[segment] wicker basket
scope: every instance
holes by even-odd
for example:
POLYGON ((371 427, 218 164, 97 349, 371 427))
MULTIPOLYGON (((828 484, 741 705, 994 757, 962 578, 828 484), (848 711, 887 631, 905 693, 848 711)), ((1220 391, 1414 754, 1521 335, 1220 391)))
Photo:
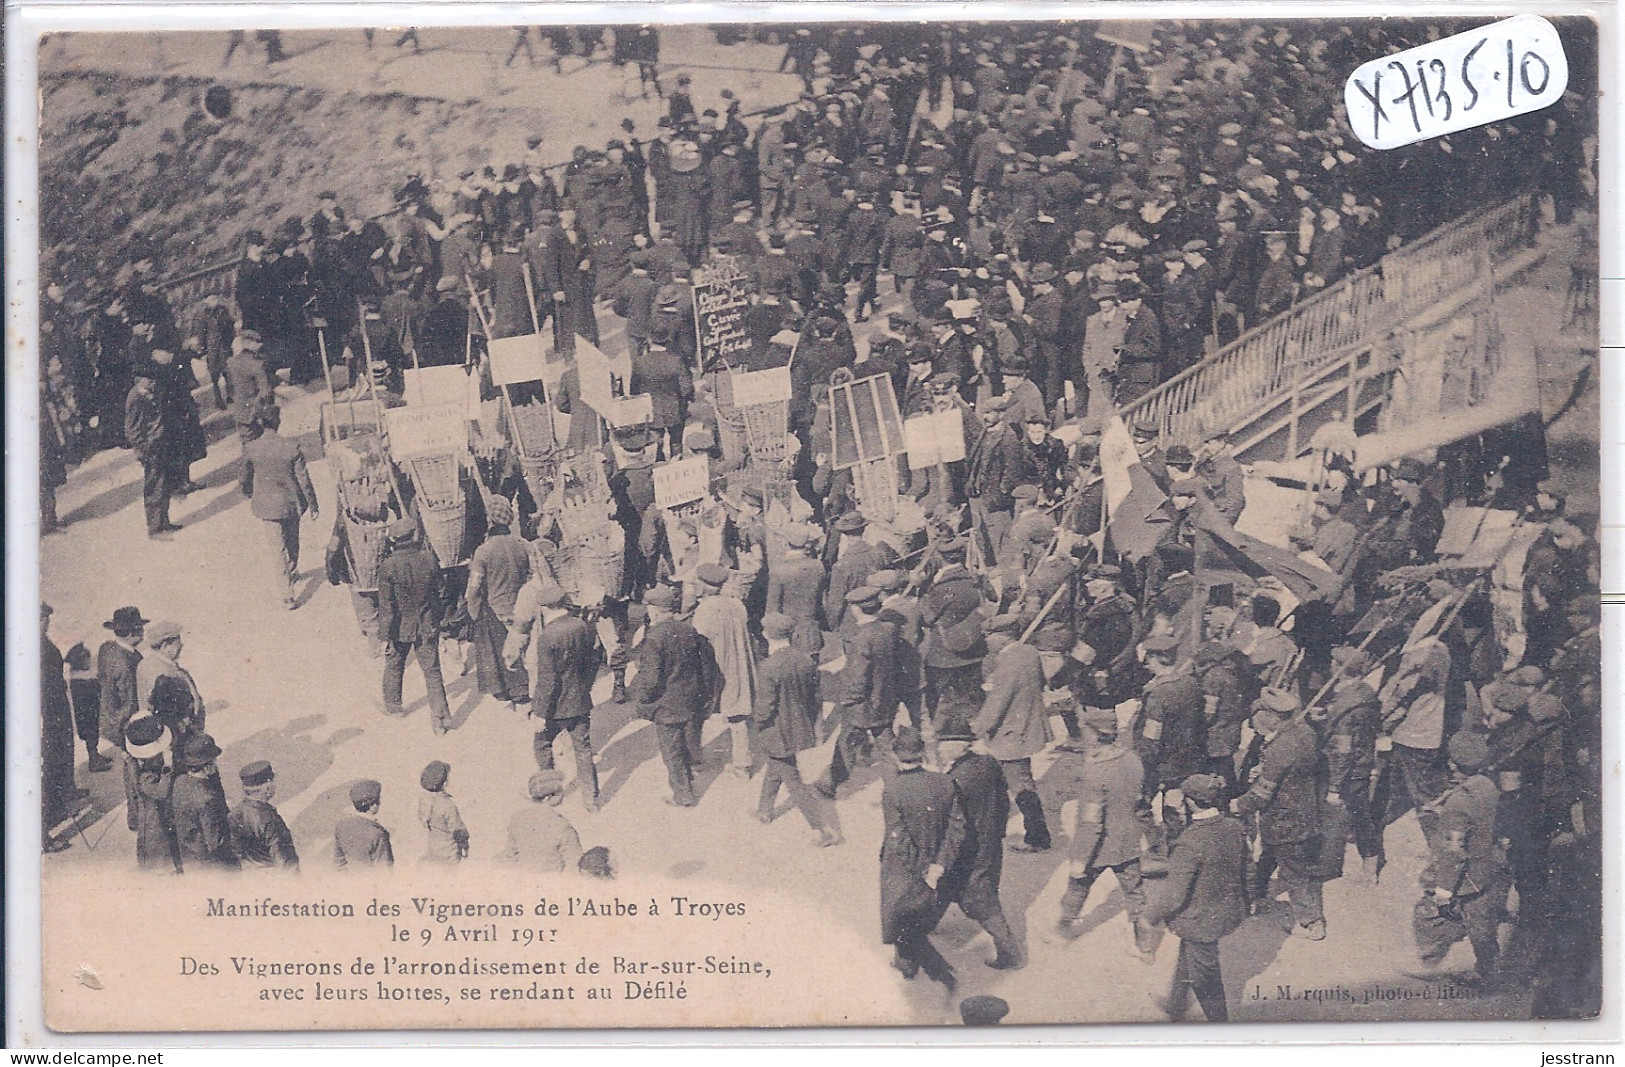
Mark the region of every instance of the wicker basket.
POLYGON ((560 583, 578 606, 595 606, 606 597, 615 598, 621 597, 624 572, 625 532, 619 525, 605 521, 588 536, 579 538, 567 537, 559 547, 555 570, 560 583))
POLYGON ((420 517, 426 539, 441 568, 449 568, 468 561, 468 521, 466 511, 461 507, 454 509, 433 509, 420 506, 420 517))
POLYGON ((525 404, 515 404, 508 407, 515 448, 524 456, 542 456, 553 452, 557 445, 555 437, 551 410, 546 403, 539 399, 525 404))
POLYGON ((377 572, 386 542, 389 522, 368 522, 360 520, 345 512, 346 539, 353 586, 357 591, 369 592, 377 590, 377 572))
POLYGON ((451 567, 466 561, 469 549, 467 502, 460 459, 454 453, 407 458, 404 464, 413 484, 426 538, 442 567, 451 567))

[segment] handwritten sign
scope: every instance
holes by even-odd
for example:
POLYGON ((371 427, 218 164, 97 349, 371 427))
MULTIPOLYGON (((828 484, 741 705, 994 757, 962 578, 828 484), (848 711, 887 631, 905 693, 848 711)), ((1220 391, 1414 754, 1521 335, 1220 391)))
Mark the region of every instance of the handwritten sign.
POLYGON ((487 346, 490 354, 493 384, 500 386, 542 380, 547 377, 547 345, 541 334, 527 334, 491 340, 487 346))
POLYGON ((1378 149, 1390 149, 1543 109, 1558 101, 1567 87, 1569 71, 1565 52, 1554 25, 1538 15, 1526 14, 1366 62, 1346 79, 1344 95, 1352 131, 1365 145, 1378 149))
POLYGON ((745 325, 745 318, 750 306, 751 285, 747 279, 712 273, 702 276, 692 289, 700 366, 705 371, 717 370, 726 365, 736 365, 749 362, 753 346, 745 325))
POLYGON ((468 449, 468 422, 463 405, 459 403, 427 407, 405 407, 386 411, 390 452, 397 458, 432 454, 459 453, 468 449))
POLYGON ((653 468, 653 480, 657 506, 671 508, 700 499, 708 492, 710 480, 709 458, 702 455, 665 463, 653 468))
POLYGON ((785 402, 789 400, 792 390, 790 371, 787 366, 751 372, 735 371, 732 376, 732 398, 734 406, 741 408, 750 406, 785 402))
POLYGON ((404 398, 408 406, 422 407, 466 402, 469 376, 462 366, 438 366, 420 368, 408 368, 403 371, 404 398))

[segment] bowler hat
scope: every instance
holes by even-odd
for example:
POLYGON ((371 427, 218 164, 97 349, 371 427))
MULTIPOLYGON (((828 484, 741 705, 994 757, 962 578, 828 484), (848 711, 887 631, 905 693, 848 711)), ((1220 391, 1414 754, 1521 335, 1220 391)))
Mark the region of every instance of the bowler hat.
POLYGON ((938 732, 937 737, 938 741, 955 741, 972 742, 977 739, 967 724, 961 725, 955 724, 946 726, 938 732))
POLYGON ((139 609, 133 606, 125 606, 115 610, 111 619, 103 624, 105 628, 116 631, 137 629, 144 626, 152 620, 142 617, 139 609))
POLYGON ((175 766, 186 769, 200 769, 208 765, 223 752, 209 734, 202 733, 193 735, 186 739, 175 756, 175 766))
POLYGON ((1176 444, 1169 447, 1165 455, 1165 463, 1170 466, 1191 466, 1195 462, 1193 453, 1188 446, 1181 444, 1176 444))
POLYGON ((837 532, 853 534, 861 532, 868 526, 867 519, 858 510, 852 510, 845 513, 838 518, 833 527, 837 532))
POLYGON ((905 726, 899 729, 892 744, 893 753, 901 762, 918 762, 924 758, 925 746, 919 730, 911 726, 905 726))

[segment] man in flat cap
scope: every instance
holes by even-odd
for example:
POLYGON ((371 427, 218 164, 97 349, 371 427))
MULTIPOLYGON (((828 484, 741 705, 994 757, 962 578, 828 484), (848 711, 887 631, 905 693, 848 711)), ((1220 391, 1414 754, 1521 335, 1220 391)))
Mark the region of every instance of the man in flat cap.
POLYGON ((1248 915, 1247 870, 1251 852, 1242 822, 1221 812, 1226 792, 1224 781, 1213 775, 1192 775, 1179 784, 1190 823, 1170 854, 1167 877, 1145 913, 1147 923, 1166 927, 1181 940, 1169 998, 1156 1003, 1175 1022, 1183 1018, 1192 992, 1209 1022, 1229 1021, 1220 964, 1219 941, 1242 925, 1248 915))
POLYGON ((842 736, 836 757, 819 787, 827 798, 859 767, 875 762, 877 741, 883 745, 890 737, 902 696, 901 638, 896 624, 879 619, 881 590, 866 583, 848 591, 843 599, 847 618, 840 635, 845 653, 845 664, 836 680, 835 708, 840 717, 842 736))
POLYGON ((962 1023, 967 1026, 986 1026, 999 1025, 1009 1012, 1009 1005, 1004 999, 989 995, 979 995, 966 998, 960 1002, 959 1011, 962 1023))
POLYGON ((969 725, 986 752, 998 760, 1008 788, 1023 818, 1023 840, 1010 847, 1019 852, 1041 852, 1049 849, 1052 842, 1032 771, 1032 760, 1052 739, 1047 708, 1043 702, 1044 679, 1041 654, 1021 638, 1024 627, 1020 616, 1002 615, 988 620, 985 695, 982 706, 969 725))
POLYGON ((1284 689, 1266 688, 1255 703, 1251 723, 1255 732, 1262 740, 1248 791, 1231 803, 1231 809, 1240 816, 1257 815, 1262 851, 1256 871, 1255 900, 1268 900, 1268 878, 1277 871, 1289 897, 1292 935, 1317 942, 1327 936, 1319 872, 1322 844, 1320 751, 1314 729, 1297 718, 1299 700, 1284 689))
POLYGON ((262 759, 243 765, 238 773, 244 794, 244 801, 229 813, 228 821, 233 849, 244 867, 279 869, 298 872, 299 860, 289 828, 274 806, 276 780, 273 765, 262 759))
POLYGON ((539 772, 554 770, 554 742, 559 735, 568 734, 575 755, 578 790, 588 812, 599 810, 598 780, 591 737, 592 687, 604 658, 597 636, 587 622, 570 611, 564 589, 548 577, 539 574, 523 587, 517 600, 516 619, 503 652, 508 664, 523 664, 528 643, 535 634, 534 674, 530 712, 541 720, 543 726, 533 737, 533 750, 539 772))
POLYGON ((865 585, 873 572, 891 566, 898 558, 890 546, 871 543, 863 536, 869 522, 861 512, 853 509, 840 516, 830 529, 839 537, 834 560, 829 571, 824 603, 824 618, 832 633, 840 633, 846 616, 846 594, 865 585))
POLYGON ((925 745, 918 731, 906 726, 899 730, 891 746, 898 772, 885 780, 881 803, 885 829, 880 858, 880 902, 882 943, 894 946, 893 967, 912 980, 920 970, 952 991, 958 983, 953 969, 928 939, 938 920, 937 888, 946 871, 960 854, 966 833, 965 811, 949 776, 923 768, 925 745))
POLYGON ((579 834, 565 816, 557 810, 564 788, 564 779, 558 771, 547 770, 531 775, 527 786, 528 804, 513 813, 508 823, 506 847, 500 858, 525 870, 549 874, 567 872, 577 864, 582 854, 579 834))
POLYGON ((785 546, 782 558, 774 561, 769 569, 766 613, 782 613, 796 621, 792 644, 816 661, 823 646, 824 595, 827 576, 823 562, 812 552, 817 530, 805 524, 794 524, 783 531, 785 546))
POLYGON ((762 628, 768 654, 757 671, 752 718, 758 744, 767 762, 756 815, 763 824, 773 821, 778 791, 782 784, 814 832, 818 846, 826 847, 841 843, 841 834, 825 820, 814 795, 802 778, 797 760, 800 753, 818 746, 817 724, 821 707, 819 670, 811 655, 794 644, 797 621, 785 614, 773 612, 763 617, 762 628))
POLYGON ((401 697, 407 655, 414 654, 424 677, 434 734, 443 734, 449 729, 451 714, 441 671, 439 645, 442 617, 440 590, 441 575, 428 551, 419 544, 417 520, 409 516, 396 520, 388 530, 390 552, 377 567, 379 632, 384 645, 383 703, 386 714, 398 716, 406 714, 401 697))
POLYGON ((627 688, 631 699, 653 723, 672 793, 665 803, 680 807, 693 807, 699 802, 694 792, 693 769, 702 763, 701 730, 705 717, 714 712, 721 698, 723 679, 710 643, 688 622, 678 616, 679 600, 676 588, 662 584, 649 591, 643 600, 648 613, 648 627, 639 655, 637 674, 627 688))
POLYGON ((531 554, 527 543, 512 532, 515 518, 513 506, 506 497, 493 494, 486 503, 487 532, 485 540, 475 549, 469 563, 464 599, 467 616, 472 620, 472 643, 475 662, 476 682, 481 693, 493 695, 513 711, 530 700, 523 667, 509 667, 505 654, 507 639, 516 622, 517 600, 531 577, 531 554))
POLYGON ((381 784, 374 780, 359 780, 351 786, 349 794, 354 812, 342 815, 335 825, 334 860, 336 868, 348 869, 352 867, 393 866, 393 856, 389 831, 379 824, 377 817, 381 802, 381 784))
POLYGON ((313 521, 319 517, 319 505, 299 441, 279 435, 281 411, 274 403, 262 406, 255 418, 261 429, 260 435, 244 445, 241 491, 250 500, 252 514, 264 523, 262 538, 269 547, 276 587, 281 595, 283 606, 291 610, 297 606, 295 580, 298 570, 300 542, 300 519, 307 514, 313 521))

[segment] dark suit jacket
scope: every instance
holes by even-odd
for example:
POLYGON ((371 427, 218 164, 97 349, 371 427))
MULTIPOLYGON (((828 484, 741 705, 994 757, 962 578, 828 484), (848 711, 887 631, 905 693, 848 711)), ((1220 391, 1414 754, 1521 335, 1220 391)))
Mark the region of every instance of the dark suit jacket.
POLYGON ((895 624, 877 619, 848 631, 845 636, 846 663, 840 675, 838 704, 842 708, 845 723, 851 727, 881 728, 890 726, 896 715, 901 697, 903 677, 900 651, 901 639, 895 624))
POLYGON ((241 805, 230 813, 228 820, 234 849, 243 865, 254 867, 281 867, 297 869, 299 863, 292 836, 285 822, 273 806, 258 800, 246 799, 241 805))
POLYGON ((1295 721, 1263 744, 1258 776, 1247 793, 1235 801, 1238 814, 1258 813, 1260 837, 1265 844, 1285 844, 1305 841, 1320 834, 1320 799, 1324 792, 1321 781, 1319 741, 1311 726, 1295 721))
POLYGON ((383 865, 392 867, 393 857, 390 836, 387 830, 372 819, 358 814, 348 814, 341 817, 335 825, 334 859, 336 867, 383 865))
POLYGON ((922 599, 921 622, 927 629, 923 659, 926 666, 941 668, 961 667, 981 662, 980 650, 964 655, 951 651, 945 642, 946 633, 961 624, 982 606, 982 593, 976 577, 961 565, 955 564, 951 572, 945 567, 922 599))
POLYGON ((966 834, 955 867, 990 872, 995 887, 1002 867, 1003 841, 1011 805, 1009 790, 998 760, 987 754, 967 751, 948 769, 947 774, 958 792, 966 817, 966 834))
POLYGON ((1246 877, 1248 850, 1246 832, 1239 820, 1222 816, 1192 822, 1176 841, 1170 854, 1168 873, 1161 893, 1152 898, 1145 913, 1146 922, 1165 925, 1182 940, 1215 943, 1239 927, 1247 916, 1246 877))
POLYGON ((643 352, 632 352, 630 381, 627 388, 629 394, 645 393, 650 394, 653 424, 658 427, 675 427, 681 425, 685 417, 686 405, 693 395, 693 384, 687 369, 673 348, 651 346, 643 352))
POLYGON ((251 499, 251 510, 255 517, 271 521, 294 519, 316 506, 317 499, 309 476, 305 458, 297 442, 268 429, 259 437, 243 445, 242 493, 251 499))
POLYGON ((601 658, 595 635, 585 621, 573 616, 565 616, 542 627, 537 638, 537 658, 533 695, 533 711, 545 721, 566 720, 590 716, 593 704, 591 690, 601 658))
POLYGON ((816 725, 820 707, 820 678, 817 666, 806 652, 792 646, 775 652, 760 663, 756 672, 753 714, 758 742, 765 755, 780 759, 789 758, 818 744, 816 725))
POLYGON ((227 804, 218 779, 208 780, 184 772, 175 777, 173 792, 173 814, 176 835, 184 865, 189 869, 205 866, 236 870, 240 864, 233 849, 227 804))
POLYGON ((436 639, 443 614, 439 594, 440 574, 428 552, 418 545, 395 549, 380 563, 377 574, 380 636, 385 641, 412 643, 436 639))
POLYGON ((679 619, 668 619, 650 627, 644 639, 638 663, 638 671, 629 688, 633 700, 643 706, 651 719, 658 724, 682 724, 712 712, 720 699, 723 682, 712 645, 688 623, 679 619))
POLYGON ((142 657, 139 652, 126 648, 112 639, 102 644, 97 656, 97 672, 101 695, 101 733, 103 738, 122 749, 125 743, 124 729, 129 720, 139 711, 139 687, 137 679, 137 665, 142 657))

